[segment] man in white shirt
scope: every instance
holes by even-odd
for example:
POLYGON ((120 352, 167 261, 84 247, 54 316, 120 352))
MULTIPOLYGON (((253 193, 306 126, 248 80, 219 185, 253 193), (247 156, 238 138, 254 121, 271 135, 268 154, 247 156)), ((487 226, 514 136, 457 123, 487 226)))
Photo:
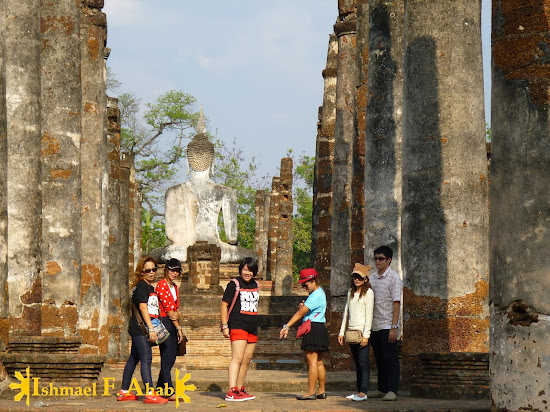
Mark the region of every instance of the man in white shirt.
POLYGON ((393 252, 389 246, 381 246, 374 251, 375 266, 377 270, 371 273, 370 278, 371 287, 374 292, 374 307, 371 337, 370 341, 375 357, 378 370, 378 390, 368 393, 369 398, 381 398, 387 401, 396 400, 400 376, 400 368, 398 356, 397 343, 401 300, 403 285, 401 278, 390 266, 392 260, 393 252))

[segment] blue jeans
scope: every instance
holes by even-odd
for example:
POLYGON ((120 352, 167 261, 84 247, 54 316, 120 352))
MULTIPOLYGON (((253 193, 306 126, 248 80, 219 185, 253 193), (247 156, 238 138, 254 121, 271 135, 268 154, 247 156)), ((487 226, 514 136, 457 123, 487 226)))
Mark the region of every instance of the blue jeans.
POLYGON ((385 393, 389 391, 395 392, 396 394, 399 386, 400 372, 400 367, 398 355, 397 342, 391 343, 388 342, 389 329, 382 329, 384 330, 374 331, 371 334, 370 342, 372 346, 378 370, 378 390, 385 393))
POLYGON ((131 352, 128 360, 125 366, 123 373, 122 385, 121 389, 125 391, 129 389, 134 371, 138 363, 141 363, 141 375, 144 385, 149 383, 149 387, 152 388, 153 384, 151 372, 152 356, 152 350, 146 336, 136 336, 132 338, 131 352))
POLYGON ((369 357, 370 341, 365 347, 361 347, 360 344, 349 344, 350 349, 355 365, 356 369, 357 381, 357 389, 358 393, 367 393, 370 379, 370 370, 369 357))
POLYGON ((157 388, 162 388, 163 394, 166 394, 165 389, 165 384, 173 390, 173 386, 171 378, 171 371, 176 359, 178 345, 177 340, 178 338, 177 331, 172 321, 167 317, 162 317, 161 320, 164 325, 169 331, 170 335, 164 342, 159 345, 159 347, 161 358, 161 367, 157 384, 157 388))

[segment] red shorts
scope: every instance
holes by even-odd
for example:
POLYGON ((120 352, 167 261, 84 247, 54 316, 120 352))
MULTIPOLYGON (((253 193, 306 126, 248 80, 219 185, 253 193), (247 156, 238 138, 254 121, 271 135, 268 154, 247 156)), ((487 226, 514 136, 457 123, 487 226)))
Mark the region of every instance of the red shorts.
POLYGON ((233 329, 231 330, 230 331, 230 338, 231 342, 238 340, 246 340, 248 344, 249 343, 254 343, 258 342, 258 338, 257 335, 256 335, 249 333, 244 330, 240 329, 233 329))

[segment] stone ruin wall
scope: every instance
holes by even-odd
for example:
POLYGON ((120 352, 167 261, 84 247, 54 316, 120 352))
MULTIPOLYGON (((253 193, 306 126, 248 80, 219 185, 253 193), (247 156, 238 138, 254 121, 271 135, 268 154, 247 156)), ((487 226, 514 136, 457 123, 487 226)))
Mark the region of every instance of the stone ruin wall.
POLYGON ((63 0, 52 2, 21 0, 1 3, 0 8, 0 144, 0 189, 0 279, 4 280, 0 303, 0 349, 5 350, 10 338, 23 335, 65 337, 82 336, 81 354, 104 354, 110 359, 121 359, 127 352, 126 324, 128 307, 128 275, 140 243, 139 225, 128 231, 122 222, 140 221, 139 194, 133 176, 133 160, 120 154, 120 122, 116 99, 107 99, 105 81, 105 61, 110 51, 106 47, 106 16, 101 11, 103 0, 63 0))
MULTIPOLYGON (((494 0, 492 14, 493 70, 491 174, 491 222, 489 226, 489 181, 485 140, 479 1, 453 2, 440 1, 338 0, 338 19, 329 41, 323 105, 319 111, 315 169, 313 246, 315 266, 330 279, 331 303, 330 327, 333 338, 338 331, 344 286, 355 261, 353 207, 357 185, 364 184, 364 263, 371 263, 373 248, 386 243, 394 249, 393 265, 404 277, 402 378, 405 384, 422 395, 440 395, 445 391, 463 391, 462 396, 473 396, 473 387, 486 394, 489 388, 487 365, 490 351, 491 399, 498 410, 547 410, 548 366, 550 357, 543 346, 548 334, 548 310, 544 296, 550 278, 548 268, 548 183, 550 171, 548 112, 549 89, 547 33, 550 27, 546 1, 525 2, 494 0), (456 382, 434 374, 439 390, 421 377, 422 362, 452 371, 457 363, 473 365, 457 374, 456 382), (364 164, 360 144, 351 144, 364 139, 364 164), (470 374, 470 379, 459 379, 460 373, 470 374)), ((338 368, 350 364, 348 353, 332 353, 331 366, 338 368)))
MULTIPOLYGON (((407 2, 407 20, 404 1, 363 1, 341 0, 334 34, 338 42, 335 52, 328 52, 327 72, 333 55, 337 55, 335 88, 328 87, 325 76, 325 91, 317 140, 314 211, 314 242, 315 260, 321 270, 330 267, 330 331, 334 348, 353 263, 371 264, 372 250, 382 244, 390 245, 394 251, 393 266, 404 276, 403 381, 409 385, 421 369, 419 353, 462 352, 488 352, 489 330, 488 299, 488 247, 487 168, 484 135, 483 99, 477 91, 482 89, 480 26, 480 5, 470 1, 468 8, 457 5, 450 10, 445 2, 407 2), (323 118, 335 110, 333 158, 326 155, 323 118), (475 117, 463 118, 461 101, 475 108, 475 117), (320 193, 332 199, 331 209, 320 206, 320 193), (331 217, 330 229, 321 223, 323 213, 331 217), (455 23, 457 13, 463 16, 468 25, 455 23), (330 262, 323 261, 329 248, 331 252, 330 262), (318 165, 326 159, 331 163, 323 167, 318 165), (330 180, 330 190, 322 184, 330 180), (330 103, 332 97, 336 103, 334 110, 330 103), (409 91, 408 102, 403 95, 409 91), (323 238, 328 235, 332 245, 323 238), (363 221, 357 225, 358 215, 363 221)), ((349 355, 345 350, 332 352, 331 366, 338 369, 351 366, 349 355)))

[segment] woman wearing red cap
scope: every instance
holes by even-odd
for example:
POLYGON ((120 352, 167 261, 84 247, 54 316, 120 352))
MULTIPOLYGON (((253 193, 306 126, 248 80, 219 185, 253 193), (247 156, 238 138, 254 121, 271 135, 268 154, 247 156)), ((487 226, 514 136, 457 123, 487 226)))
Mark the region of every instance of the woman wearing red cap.
POLYGON ((296 323, 303 317, 305 322, 311 320, 311 331, 303 336, 301 349, 305 351, 306 359, 308 363, 308 390, 306 394, 295 398, 301 400, 305 400, 326 399, 325 386, 326 373, 322 358, 323 352, 327 352, 330 346, 328 333, 324 323, 326 322, 325 315, 327 305, 325 292, 318 282, 318 278, 319 274, 312 268, 300 270, 300 278, 298 282, 308 291, 309 295, 305 302, 300 303, 298 310, 289 321, 280 331, 280 339, 286 338, 290 327, 296 323), (315 389, 317 381, 319 385, 317 393, 315 389))

